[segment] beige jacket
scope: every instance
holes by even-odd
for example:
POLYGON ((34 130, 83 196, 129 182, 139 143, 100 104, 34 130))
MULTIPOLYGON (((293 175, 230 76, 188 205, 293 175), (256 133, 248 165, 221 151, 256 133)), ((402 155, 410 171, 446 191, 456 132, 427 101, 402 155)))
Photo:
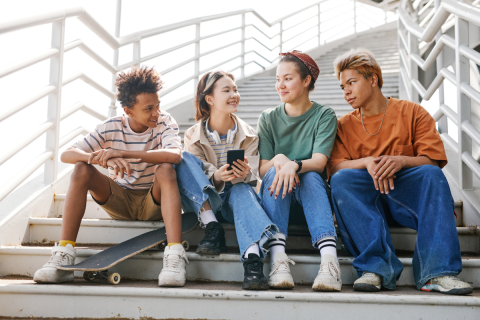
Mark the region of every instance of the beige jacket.
MULTIPOLYGON (((208 178, 213 182, 213 174, 218 170, 217 165, 217 159, 215 153, 206 136, 202 127, 204 121, 201 121, 187 130, 185 133, 184 142, 184 149, 194 155, 202 161, 204 165, 204 171, 208 178)), ((256 186, 257 180, 257 175, 259 164, 259 150, 258 152, 259 139, 257 133, 252 127, 242 120, 234 115, 238 125, 238 130, 236 134, 233 149, 243 149, 251 167, 251 171, 245 180, 236 179, 231 182, 234 184, 241 182, 249 183, 251 185, 256 186)), ((216 190, 220 192, 224 190, 225 184, 223 181, 222 183, 216 190)))

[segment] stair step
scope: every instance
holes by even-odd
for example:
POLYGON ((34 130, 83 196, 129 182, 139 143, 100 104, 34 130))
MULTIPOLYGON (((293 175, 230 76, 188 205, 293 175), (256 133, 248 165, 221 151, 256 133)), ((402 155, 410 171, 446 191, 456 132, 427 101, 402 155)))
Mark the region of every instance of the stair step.
MULTIPOLYGON (((187 281, 218 281, 239 282, 243 281, 243 268, 239 254, 228 253, 217 256, 201 256, 193 252, 187 252, 187 257, 190 262, 187 266, 187 281)), ((52 248, 44 246, 39 247, 31 246, 25 246, 11 247, 5 246, 0 248, 0 257, 2 257, 2 264, 0 264, 0 276, 13 275, 31 276, 48 261, 52 248)), ((162 267, 163 251, 159 250, 148 250, 134 256, 114 266, 110 271, 119 273, 124 278, 140 280, 156 280, 162 267)), ((289 254, 289 258, 296 262, 296 266, 290 266, 292 275, 297 284, 311 284, 317 273, 321 259, 318 253, 312 254, 289 254)), ((470 283, 476 288, 480 287, 480 255, 462 255, 462 261, 463 271, 461 275, 463 280, 470 283)), ((345 257, 339 256, 343 284, 351 286, 358 276, 352 265, 353 257, 345 257)), ((404 266, 404 270, 396 285, 414 285, 411 254, 399 255, 399 259, 404 266)), ((77 263, 105 249, 105 247, 77 247, 77 263)), ((268 255, 264 261, 265 265, 264 270, 270 270, 268 255)), ((82 272, 75 272, 75 276, 82 277, 82 272)))
POLYGON ((29 278, 20 278, 2 277, 0 281, 1 314, 5 317, 14 317, 29 318, 33 315, 43 318, 74 318, 177 319, 317 319, 319 314, 332 314, 339 320, 356 318, 360 319, 383 320, 387 317, 392 320, 412 318, 431 319, 476 319, 480 311, 480 296, 475 292, 469 296, 450 296, 434 293, 422 292, 410 287, 398 287, 396 291, 384 291, 377 293, 360 293, 353 291, 352 287, 344 285, 341 293, 323 292, 314 292, 309 285, 298 285, 291 290, 243 291, 239 283, 189 282, 183 288, 159 288, 156 281, 122 281, 118 286, 111 286, 104 282, 90 283, 82 279, 76 279, 74 283, 55 285, 37 285, 29 278), (52 307, 52 302, 60 298, 61 302, 52 307))

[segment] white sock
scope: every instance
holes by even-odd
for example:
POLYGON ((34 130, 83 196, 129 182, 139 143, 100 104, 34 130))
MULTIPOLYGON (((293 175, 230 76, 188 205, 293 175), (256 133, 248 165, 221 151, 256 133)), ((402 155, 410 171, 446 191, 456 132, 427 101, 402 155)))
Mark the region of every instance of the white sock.
POLYGON ((217 222, 215 215, 212 210, 206 210, 202 212, 200 212, 200 218, 202 222, 205 226, 209 223, 212 222, 217 222))
POLYGON ((267 241, 266 243, 270 252, 271 264, 273 264, 273 261, 275 254, 280 253, 285 253, 286 236, 285 235, 281 233, 277 233, 274 237, 267 241))
POLYGON ((248 258, 248 255, 251 254, 255 254, 260 257, 260 251, 258 243, 253 243, 255 244, 250 245, 245 252, 244 257, 244 258, 248 258))
POLYGON ((316 243, 317 247, 320 251, 320 255, 323 256, 324 254, 328 254, 334 256, 336 259, 337 255, 336 245, 336 241, 335 237, 331 237, 329 236, 321 239, 316 243))

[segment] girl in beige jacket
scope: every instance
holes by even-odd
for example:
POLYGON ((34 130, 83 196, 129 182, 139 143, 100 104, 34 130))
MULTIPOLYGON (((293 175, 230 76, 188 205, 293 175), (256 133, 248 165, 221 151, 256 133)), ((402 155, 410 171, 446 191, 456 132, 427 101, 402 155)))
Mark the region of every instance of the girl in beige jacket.
POLYGON ((186 131, 184 140, 185 146, 181 162, 177 167, 177 175, 188 175, 192 178, 188 185, 179 184, 184 210, 196 212, 205 228, 205 237, 198 245, 197 254, 216 255, 227 251, 224 230, 216 217, 235 224, 237 238, 245 271, 244 276, 243 289, 254 290, 268 289, 268 282, 263 273, 263 260, 265 253, 261 246, 279 230, 267 216, 254 189, 256 185, 259 160, 258 147, 258 137, 254 129, 232 113, 238 112, 240 97, 232 74, 221 71, 206 73, 198 83, 195 101, 196 120, 200 121, 186 131), (244 149, 245 159, 236 161, 232 167, 227 163, 227 150, 244 149))

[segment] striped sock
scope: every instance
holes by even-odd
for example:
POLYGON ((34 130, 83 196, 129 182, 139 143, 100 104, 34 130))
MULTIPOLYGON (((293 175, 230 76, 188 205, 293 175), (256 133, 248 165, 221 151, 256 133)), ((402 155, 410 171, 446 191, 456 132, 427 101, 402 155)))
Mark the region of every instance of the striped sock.
POLYGON ((324 254, 328 254, 337 257, 336 245, 336 241, 335 237, 328 236, 321 238, 318 242, 317 240, 316 246, 320 251, 320 255, 323 256, 324 254))
POLYGON ((270 255, 272 265, 273 263, 273 259, 276 253, 285 253, 286 237, 285 235, 281 233, 277 233, 273 238, 269 239, 266 243, 267 248, 270 250, 270 255))

